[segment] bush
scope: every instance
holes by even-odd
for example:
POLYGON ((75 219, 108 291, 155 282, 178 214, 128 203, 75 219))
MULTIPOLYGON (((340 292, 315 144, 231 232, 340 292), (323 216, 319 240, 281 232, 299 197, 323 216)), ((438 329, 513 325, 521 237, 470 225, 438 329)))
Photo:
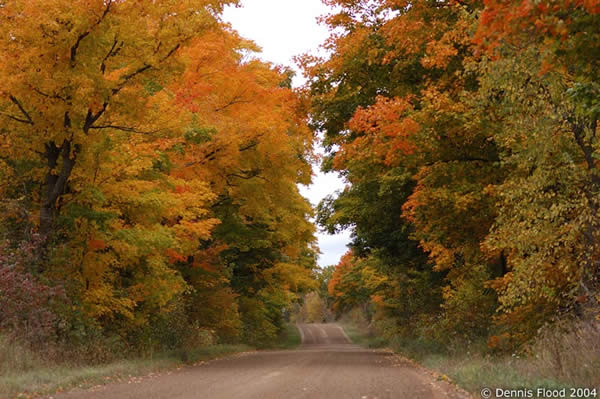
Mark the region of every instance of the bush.
POLYGON ((243 332, 244 341, 254 346, 262 347, 267 346, 276 340, 277 336, 281 329, 281 325, 278 322, 279 320, 273 318, 270 313, 270 309, 258 298, 240 297, 240 311, 244 325, 243 332))
POLYGON ((57 311, 58 308, 67 304, 67 298, 61 286, 53 287, 43 283, 26 269, 27 261, 33 258, 34 246, 30 244, 23 244, 16 249, 12 248, 5 242, 0 247, 0 326, 3 330, 8 331, 35 346, 41 347, 50 342, 56 341, 62 320, 57 311))

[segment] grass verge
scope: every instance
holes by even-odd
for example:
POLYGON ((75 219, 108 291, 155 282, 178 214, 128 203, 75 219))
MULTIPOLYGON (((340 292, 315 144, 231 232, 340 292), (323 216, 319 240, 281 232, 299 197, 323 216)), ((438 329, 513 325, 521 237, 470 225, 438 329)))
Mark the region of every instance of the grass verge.
POLYGON ((600 378, 600 364, 594 365, 580 364, 577 371, 579 377, 575 379, 563 377, 556 368, 550 367, 539 356, 497 355, 486 354, 478 345, 473 345, 455 353, 450 353, 439 346, 423 340, 407 340, 397 339, 387 340, 378 336, 366 327, 355 324, 349 321, 344 321, 342 325, 346 333, 353 342, 364 347, 373 348, 387 347, 395 352, 413 360, 430 370, 441 376, 447 377, 457 385, 479 397, 481 390, 486 387, 495 391, 496 388, 509 389, 529 388, 534 390, 538 388, 559 389, 572 387, 578 387, 599 388, 600 378), (589 373, 585 374, 580 368, 590 366, 589 373))
POLYGON ((297 327, 292 323, 287 323, 285 327, 278 338, 278 341, 271 345, 265 349, 293 349, 298 347, 301 343, 301 339, 300 334, 297 327))
MULTIPOLYGON (((0 398, 26 398, 56 393, 78 387, 85 388, 101 384, 121 381, 133 377, 142 376, 175 368, 187 364, 192 364, 254 349, 246 345, 214 345, 188 350, 177 350, 157 355, 150 358, 144 358, 118 361, 96 366, 66 365, 57 365, 42 361, 32 353, 23 348, 8 347, 8 342, 3 342, 0 338, 0 351, 11 358, 12 362, 19 362, 21 367, 13 368, 0 368, 0 398)), ((276 341, 263 349, 294 349, 300 345, 301 339, 298 329, 294 324, 288 323, 276 341)))
POLYGON ((28 398, 51 394, 68 390, 76 387, 85 388, 106 383, 122 381, 132 377, 142 376, 175 368, 187 364, 192 364, 254 349, 245 345, 214 345, 190 350, 182 350, 174 351, 149 358, 144 358, 118 361, 96 366, 66 365, 52 365, 40 360, 36 363, 29 354, 27 370, 4 370, 0 375, 0 398, 28 398))
POLYGON ((0 376, 0 398, 26 398, 63 391, 77 387, 83 388, 113 381, 117 381, 134 376, 143 375, 173 367, 179 363, 177 359, 164 358, 160 359, 153 359, 125 360, 104 365, 84 367, 78 366, 61 366, 37 368, 25 372, 7 373, 0 376))
POLYGON ((374 334, 369 330, 365 328, 360 327, 357 325, 347 321, 341 323, 342 326, 346 334, 351 341, 356 344, 368 348, 380 348, 388 346, 388 341, 374 334))

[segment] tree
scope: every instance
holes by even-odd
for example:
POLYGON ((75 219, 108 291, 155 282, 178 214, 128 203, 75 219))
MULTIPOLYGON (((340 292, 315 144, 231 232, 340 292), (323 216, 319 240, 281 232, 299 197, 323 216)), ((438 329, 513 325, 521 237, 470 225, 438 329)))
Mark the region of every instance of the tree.
POLYGON ((4 4, 0 11, 1 36, 0 49, 5 56, 0 68, 3 84, 0 106, 1 114, 10 132, 9 141, 12 154, 37 154, 42 162, 43 184, 39 214, 40 233, 47 236, 52 234, 62 197, 71 190, 70 183, 75 167, 86 169, 85 160, 93 146, 103 142, 117 131, 129 135, 167 135, 181 127, 179 123, 172 124, 174 108, 166 112, 167 87, 180 76, 183 66, 177 54, 195 35, 218 27, 214 14, 230 1, 200 1, 182 3, 167 1, 144 3, 97 0, 72 2, 17 1, 4 4))
POLYGON ((313 134, 307 127, 306 107, 289 86, 289 71, 242 55, 258 49, 220 21, 219 12, 234 1, 158 1, 153 3, 102 1, 69 2, 12 2, 0 7, 1 49, 8 59, 0 63, 0 74, 6 81, 0 99, 0 129, 7 151, 0 161, 0 188, 10 199, 5 235, 23 240, 37 230, 45 239, 32 274, 56 284, 62 283, 81 319, 104 332, 135 342, 174 343, 184 341, 174 323, 202 333, 212 331, 228 341, 253 337, 264 343, 282 328, 284 309, 315 285, 312 271, 315 266, 314 228, 308 220, 313 211, 296 186, 310 183, 313 134))

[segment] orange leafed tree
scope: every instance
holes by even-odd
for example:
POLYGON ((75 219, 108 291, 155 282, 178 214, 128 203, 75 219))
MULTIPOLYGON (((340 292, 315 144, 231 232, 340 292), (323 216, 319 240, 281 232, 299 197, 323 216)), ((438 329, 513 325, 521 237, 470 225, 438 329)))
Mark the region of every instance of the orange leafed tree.
POLYGON ((74 309, 94 324, 123 337, 149 333, 153 326, 181 316, 196 327, 213 331, 228 339, 238 339, 244 318, 246 332, 260 329, 249 325, 252 319, 275 335, 282 326, 282 310, 297 298, 297 294, 313 287, 314 242, 310 203, 299 194, 297 185, 310 183, 313 133, 307 128, 306 110, 289 85, 289 72, 245 56, 257 50, 256 46, 241 38, 219 19, 224 6, 236 1, 207 0, 146 2, 105 0, 72 2, 16 1, 0 5, 0 49, 6 57, 0 62, 0 75, 6 80, 0 92, 0 133, 3 139, 0 169, 2 192, 13 197, 7 220, 41 234, 45 241, 38 253, 39 273, 51 281, 64 283, 77 304, 74 309), (21 196, 28 199, 28 208, 19 209, 21 196), (33 165, 26 173, 18 168, 21 164, 33 165))

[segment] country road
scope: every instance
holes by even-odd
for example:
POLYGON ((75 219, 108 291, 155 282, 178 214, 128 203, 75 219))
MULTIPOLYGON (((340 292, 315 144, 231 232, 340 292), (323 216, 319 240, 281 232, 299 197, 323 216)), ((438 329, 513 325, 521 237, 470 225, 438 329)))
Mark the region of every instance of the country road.
POLYGON ((340 326, 333 324, 303 324, 298 326, 302 337, 302 344, 299 349, 287 351, 263 351, 237 355, 191 367, 170 373, 134 379, 127 382, 104 386, 89 390, 79 390, 56 396, 57 399, 234 399, 270 399, 321 398, 325 399, 350 398, 362 399, 431 398, 469 398, 466 394, 457 391, 449 384, 436 380, 429 374, 396 356, 386 351, 364 349, 351 343, 340 326))

